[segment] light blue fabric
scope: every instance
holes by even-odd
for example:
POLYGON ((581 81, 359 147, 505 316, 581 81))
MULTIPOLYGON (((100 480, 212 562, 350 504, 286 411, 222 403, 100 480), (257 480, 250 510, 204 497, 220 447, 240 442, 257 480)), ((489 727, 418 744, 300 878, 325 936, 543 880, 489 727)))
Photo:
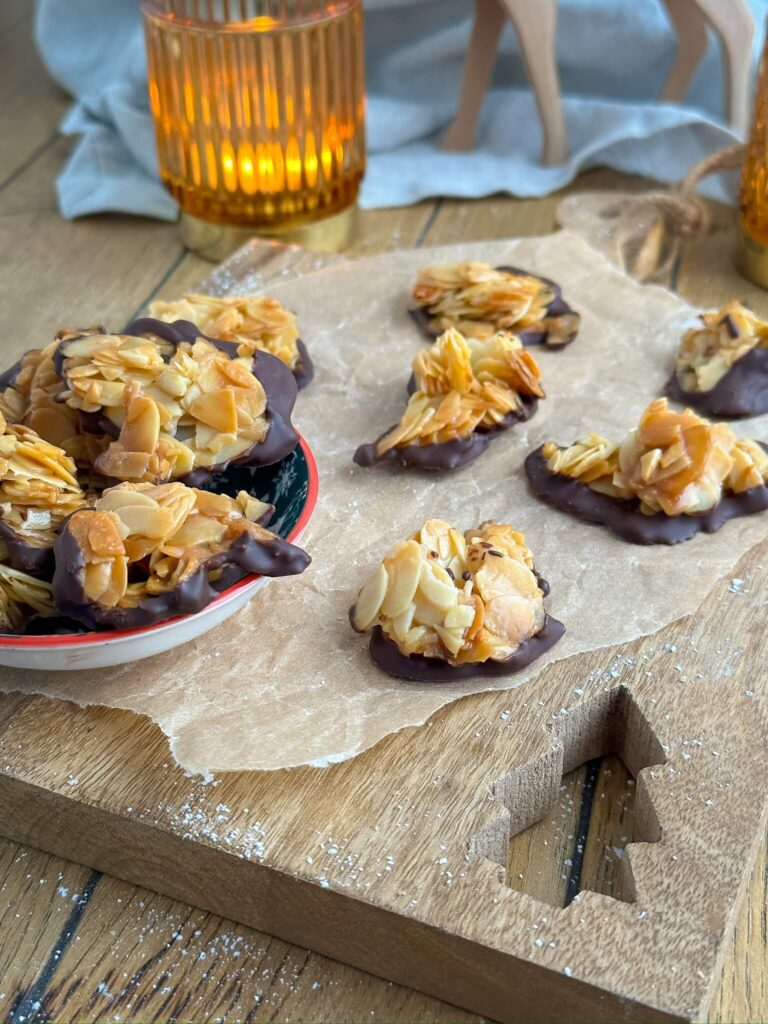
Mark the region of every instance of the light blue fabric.
MULTIPOLYGON (((557 53, 571 157, 562 167, 542 167, 538 162, 541 129, 511 28, 506 29, 492 87, 482 110, 476 150, 465 154, 441 152, 438 141, 456 108, 472 11, 470 0, 370 0, 365 3, 368 94, 368 168, 360 200, 364 208, 396 206, 437 195, 476 197, 504 191, 519 196, 545 195, 572 180, 581 169, 602 164, 667 181, 678 180, 696 160, 735 139, 722 120, 722 74, 718 48, 713 40, 682 107, 655 102, 674 53, 675 39, 658 0, 561 0, 558 11, 557 53)), ((36 35, 41 55, 51 74, 77 100, 62 124, 62 132, 81 136, 57 183, 60 210, 67 219, 109 210, 173 220, 178 208, 157 180, 154 135, 147 102, 144 46, 137 0, 37 0, 36 35)), ((759 25, 753 62, 761 44, 767 0, 750 0, 759 25)), ((733 198, 733 180, 723 176, 706 190, 719 198, 733 198)))

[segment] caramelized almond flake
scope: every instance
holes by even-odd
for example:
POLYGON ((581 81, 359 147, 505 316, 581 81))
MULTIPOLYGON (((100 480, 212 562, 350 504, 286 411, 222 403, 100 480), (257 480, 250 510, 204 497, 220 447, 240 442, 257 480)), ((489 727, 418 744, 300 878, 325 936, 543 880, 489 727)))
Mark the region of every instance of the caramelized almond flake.
POLYGON ((706 392, 712 390, 739 359, 754 349, 768 347, 768 322, 762 320, 740 302, 735 300, 718 310, 714 310, 700 315, 701 326, 687 330, 682 337, 676 360, 676 372, 678 381, 684 390, 690 392, 706 392))
POLYGON ((562 345, 570 339, 578 326, 579 317, 571 311, 550 317, 548 309, 557 296, 552 286, 542 279, 525 273, 494 269, 485 262, 469 261, 447 265, 423 268, 419 271, 412 298, 430 316, 430 328, 435 335, 452 327, 473 338, 487 339, 499 331, 515 331, 546 332, 546 344, 552 346, 562 345))
POLYGON ((53 544, 60 522, 85 503, 85 497, 76 477, 74 462, 62 449, 43 440, 29 427, 21 425, 9 425, 0 415, 0 517, 4 525, 10 528, 20 540, 34 547, 49 547, 53 544))
POLYGON ((169 302, 156 301, 150 304, 149 315, 168 323, 180 319, 192 321, 205 335, 238 343, 238 356, 252 356, 255 350, 264 350, 280 359, 293 371, 297 368, 300 358, 297 346, 298 332, 294 315, 283 308, 277 300, 271 298, 247 296, 221 298, 208 295, 188 293, 181 300, 169 302))
POLYGON ((688 409, 678 413, 668 408, 666 399, 657 399, 645 409, 636 428, 620 444, 594 434, 566 448, 559 448, 550 441, 541 448, 551 472, 569 476, 602 493, 625 499, 638 498, 643 513, 652 514, 661 512, 669 516, 698 514, 714 508, 726 492, 739 493, 764 484, 768 478, 768 454, 752 439, 738 439, 727 424, 710 422, 688 409))
POLYGON ((452 327, 413 360, 413 368, 417 389, 411 396, 399 424, 376 444, 380 456, 390 449, 414 445, 441 444, 469 436, 479 429, 489 430, 500 425, 509 415, 520 413, 524 399, 544 397, 539 368, 533 356, 523 350, 520 341, 512 335, 499 333, 483 341, 466 338, 452 327))
POLYGON ((50 584, 4 564, 0 563, 0 632, 11 633, 19 633, 33 616, 51 617, 57 614, 54 604, 50 584))
MULTIPOLYGON (((183 477, 197 467, 213 468, 242 457, 265 439, 269 428, 265 390, 252 371, 251 355, 231 357, 203 338, 174 346, 153 335, 139 337, 84 332, 62 342, 63 370, 57 399, 67 414, 87 414, 102 414, 119 432, 117 439, 101 445, 93 460, 94 468, 103 475, 117 479, 158 483, 183 477)), ((66 445, 80 455, 85 447, 76 439, 76 426, 66 445)), ((60 437, 68 432, 64 420, 55 427, 60 437)))
MULTIPOLYGON (((82 510, 69 520, 67 530, 75 542, 83 560, 82 584, 86 599, 104 609, 137 607, 144 596, 171 592, 212 558, 226 554, 244 533, 263 544, 275 543, 279 538, 249 517, 262 518, 271 507, 242 492, 237 499, 189 487, 179 481, 161 484, 124 482, 105 490, 92 509, 82 510), (127 583, 134 565, 145 578, 127 583)), ((211 571, 222 575, 215 565, 211 571)))

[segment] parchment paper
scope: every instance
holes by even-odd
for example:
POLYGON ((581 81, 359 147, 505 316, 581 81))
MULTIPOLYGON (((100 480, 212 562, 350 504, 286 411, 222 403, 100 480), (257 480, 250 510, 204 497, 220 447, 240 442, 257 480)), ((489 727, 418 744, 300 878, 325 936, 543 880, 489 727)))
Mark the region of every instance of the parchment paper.
MULTIPOLYGON (((681 299, 657 287, 638 285, 618 272, 576 236, 562 233, 537 239, 471 244, 386 254, 355 263, 341 263, 269 289, 296 313, 318 370, 314 383, 299 396, 296 420, 317 455, 321 479, 319 504, 303 541, 314 561, 302 577, 271 582, 236 617, 180 650, 104 672, 43 673, 3 670, 2 689, 42 693, 75 701, 126 708, 151 716, 167 734, 175 759, 190 772, 243 769, 274 769, 306 763, 325 765, 354 756, 389 733, 424 722, 437 708, 471 692, 524 685, 555 660, 650 633, 696 609, 711 588, 768 529, 767 515, 731 521, 718 533, 672 547, 635 547, 540 503, 528 494, 522 467, 525 454, 545 439, 566 443, 591 430, 622 437, 668 376, 679 333, 694 312, 681 299), (388 466, 360 469, 350 461, 357 443, 372 440, 397 420, 403 406, 410 361, 423 342, 406 314, 410 282, 421 265, 468 258, 524 266, 560 281, 568 301, 583 314, 577 342, 560 352, 540 354, 547 397, 532 420, 499 437, 475 463, 454 474, 432 475, 388 466), (436 685, 401 684, 375 669, 367 656, 367 639, 351 632, 346 613, 367 573, 393 544, 435 515, 465 529, 493 517, 524 531, 540 572, 552 583, 548 608, 567 625, 567 635, 551 652, 524 672, 501 679, 436 685)), ((767 416, 738 425, 738 432, 768 438, 767 416)))

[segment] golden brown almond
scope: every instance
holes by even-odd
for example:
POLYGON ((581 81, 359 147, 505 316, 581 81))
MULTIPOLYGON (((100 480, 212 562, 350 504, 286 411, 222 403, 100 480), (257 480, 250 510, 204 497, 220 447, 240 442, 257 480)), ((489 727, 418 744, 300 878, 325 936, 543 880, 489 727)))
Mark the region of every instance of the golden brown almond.
POLYGON ((701 326, 687 330, 683 335, 676 359, 676 375, 683 389, 689 392, 705 392, 713 389, 737 361, 754 349, 768 347, 768 322, 762 320, 740 302, 735 300, 720 309, 701 314, 701 326))
POLYGON ((188 474, 196 467, 213 468, 244 456, 265 439, 269 426, 266 416, 266 397, 263 387, 252 371, 253 359, 246 355, 233 358, 203 338, 174 346, 154 336, 106 335, 102 333, 79 335, 65 343, 61 388, 57 396, 71 412, 104 415, 120 431, 118 439, 96 455, 95 469, 104 475, 126 480, 158 483, 188 474), (148 459, 139 458, 139 453, 150 455, 148 459))

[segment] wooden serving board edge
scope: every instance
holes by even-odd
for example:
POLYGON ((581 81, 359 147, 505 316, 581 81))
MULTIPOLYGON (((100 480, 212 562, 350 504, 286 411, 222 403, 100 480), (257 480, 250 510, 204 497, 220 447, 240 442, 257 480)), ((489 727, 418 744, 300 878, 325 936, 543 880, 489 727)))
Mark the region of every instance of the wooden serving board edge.
POLYGON ((248 861, 200 842, 191 843, 158 827, 120 817, 93 805, 69 798, 0 773, 0 831, 8 840, 27 844, 264 931, 368 971, 497 1020, 508 1019, 510 1005, 515 1005, 515 1020, 589 1022, 593 1023, 684 1021, 682 1017, 625 998, 531 962, 345 894, 328 890, 269 866, 248 861), (375 946, 355 937, 375 935, 375 946), (111 839, 119 827, 119 846, 111 839))

